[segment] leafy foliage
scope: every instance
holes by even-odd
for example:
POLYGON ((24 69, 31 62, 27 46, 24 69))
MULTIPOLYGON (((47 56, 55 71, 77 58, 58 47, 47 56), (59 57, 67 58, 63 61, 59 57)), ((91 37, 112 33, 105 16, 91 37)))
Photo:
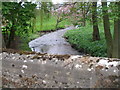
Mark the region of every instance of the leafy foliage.
POLYGON ((89 25, 85 27, 81 27, 80 29, 76 29, 68 31, 66 31, 68 32, 64 35, 66 39, 67 37, 68 42, 70 42, 73 47, 77 49, 77 50, 81 52, 88 53, 93 56, 99 56, 106 57, 107 55, 106 43, 103 31, 103 28, 101 28, 101 33, 100 31, 101 39, 100 41, 94 41, 93 43, 92 38, 92 27, 89 25))
POLYGON ((11 47, 11 42, 13 41, 16 34, 17 33, 19 33, 20 36, 20 32, 22 36, 23 32, 28 33, 29 28, 30 30, 31 25, 29 21, 32 19, 30 18, 34 18, 34 10, 36 6, 37 5, 30 2, 18 2, 20 3, 14 2, 3 2, 2 5, 2 23, 4 26, 4 28, 2 28, 3 33, 4 31, 4 36, 7 47, 11 47))
POLYGON ((28 31, 26 30, 30 29, 27 27, 30 27, 30 23, 28 22, 33 16, 34 18, 34 14, 36 13, 33 12, 36 6, 36 5, 29 2, 23 2, 25 3, 19 2, 21 3, 13 2, 3 2, 2 5, 3 5, 2 8, 2 12, 3 18, 6 18, 4 19, 8 21, 6 28, 7 27, 12 27, 14 25, 15 30, 19 30, 19 32, 24 32, 22 31, 26 32, 28 31))

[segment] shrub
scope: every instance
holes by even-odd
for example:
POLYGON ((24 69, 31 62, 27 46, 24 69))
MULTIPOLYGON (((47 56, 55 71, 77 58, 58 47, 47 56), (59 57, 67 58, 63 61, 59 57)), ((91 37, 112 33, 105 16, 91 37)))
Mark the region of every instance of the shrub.
POLYGON ((82 28, 67 31, 64 36, 73 47, 74 48, 81 52, 83 52, 89 54, 93 56, 106 57, 107 55, 106 43, 103 31, 103 29, 101 26, 100 31, 101 40, 99 41, 94 41, 93 43, 92 38, 92 26, 88 25, 87 27, 80 27, 82 28))

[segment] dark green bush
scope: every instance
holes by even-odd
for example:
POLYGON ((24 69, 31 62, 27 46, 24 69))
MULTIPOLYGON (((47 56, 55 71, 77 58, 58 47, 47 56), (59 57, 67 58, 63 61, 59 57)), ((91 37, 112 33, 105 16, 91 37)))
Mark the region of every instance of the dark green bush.
POLYGON ((86 27, 82 27, 78 29, 70 30, 65 33, 64 37, 67 38, 68 42, 70 42, 71 45, 76 49, 81 52, 87 53, 93 56, 106 57, 107 55, 106 43, 104 35, 103 30, 104 29, 100 28, 100 32, 101 40, 99 41, 92 41, 92 26, 88 26, 86 27))

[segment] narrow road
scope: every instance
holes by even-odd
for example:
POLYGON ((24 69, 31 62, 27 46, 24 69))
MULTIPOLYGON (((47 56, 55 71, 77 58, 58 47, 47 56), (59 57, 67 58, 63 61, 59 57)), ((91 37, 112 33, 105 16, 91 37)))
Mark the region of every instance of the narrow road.
POLYGON ((62 55, 67 54, 74 55, 78 55, 82 54, 80 53, 71 47, 71 46, 63 37, 63 36, 66 31, 74 29, 75 27, 72 26, 65 29, 63 29, 47 34, 46 34, 30 42, 29 43, 29 47, 30 47, 32 51, 43 53, 54 54, 62 55))

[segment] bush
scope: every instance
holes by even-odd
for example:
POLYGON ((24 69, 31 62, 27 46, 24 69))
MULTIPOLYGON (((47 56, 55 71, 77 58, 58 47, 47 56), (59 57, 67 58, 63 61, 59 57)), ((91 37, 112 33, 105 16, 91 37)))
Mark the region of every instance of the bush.
POLYGON ((87 27, 80 27, 82 28, 67 31, 64 36, 73 47, 74 48, 81 52, 87 53, 93 56, 106 57, 107 55, 106 43, 103 30, 103 27, 100 28, 100 32, 101 40, 99 41, 94 41, 93 43, 92 38, 92 26, 88 25, 87 27))

